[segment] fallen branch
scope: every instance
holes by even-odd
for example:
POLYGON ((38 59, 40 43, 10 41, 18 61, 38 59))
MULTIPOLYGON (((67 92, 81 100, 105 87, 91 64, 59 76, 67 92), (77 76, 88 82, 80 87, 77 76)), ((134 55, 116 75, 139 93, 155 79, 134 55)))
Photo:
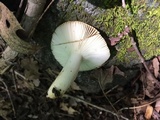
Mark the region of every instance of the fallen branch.
MULTIPOLYGON (((37 25, 44 15, 51 5, 54 1, 55 0, 52 0, 49 4, 41 15, 36 23, 36 25, 37 25)), ((31 36, 34 32, 35 28, 33 28, 32 31, 31 30, 29 36, 31 36)), ((34 27, 36 27, 35 25, 34 27)))
POLYGON ((34 33, 31 31, 34 31, 37 25, 37 21, 41 15, 43 11, 44 7, 46 3, 46 0, 29 0, 27 1, 26 10, 22 18, 21 24, 24 29, 25 29, 25 33, 28 38, 31 38, 32 36, 31 32, 34 33))
POLYGON ((20 25, 14 15, 4 4, 0 2, 0 17, 1 15, 0 20, 0 34, 9 47, 14 51, 19 52, 17 53, 30 54, 37 52, 37 49, 38 51, 40 47, 36 45, 32 44, 29 43, 23 40, 24 38, 23 39, 24 30, 20 25))
POLYGON ((121 115, 119 115, 115 113, 104 108, 98 106, 85 101, 79 98, 66 94, 65 93, 64 97, 69 98, 67 97, 77 100, 75 101, 79 101, 83 103, 93 107, 100 110, 104 111, 113 115, 117 117, 118 120, 120 120, 120 118, 124 119, 125 120, 129 120, 129 119, 121 115))

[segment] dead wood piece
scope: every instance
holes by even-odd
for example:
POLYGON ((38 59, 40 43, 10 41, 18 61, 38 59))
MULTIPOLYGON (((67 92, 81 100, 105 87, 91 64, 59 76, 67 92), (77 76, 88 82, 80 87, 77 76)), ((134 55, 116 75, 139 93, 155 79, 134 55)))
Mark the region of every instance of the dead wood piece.
POLYGON ((44 7, 46 3, 46 0, 28 0, 27 6, 26 8, 26 12, 24 14, 21 22, 22 26, 26 31, 28 38, 31 38, 34 31, 38 23, 39 22, 37 22, 41 15, 43 11, 44 7))
POLYGON ((4 4, 0 2, 0 34, 2 37, 4 39, 11 49, 19 53, 27 54, 31 54, 36 52, 39 47, 37 45, 33 45, 27 42, 24 41, 19 37, 24 35, 20 34, 25 32, 18 22, 16 18, 15 17, 4 4))

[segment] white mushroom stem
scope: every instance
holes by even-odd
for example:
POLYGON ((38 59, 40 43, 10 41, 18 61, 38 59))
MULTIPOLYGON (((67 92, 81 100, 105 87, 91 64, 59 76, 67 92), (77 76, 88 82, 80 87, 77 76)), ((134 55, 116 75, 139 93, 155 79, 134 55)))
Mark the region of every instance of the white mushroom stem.
POLYGON ((57 97, 56 94, 56 92, 60 93, 60 95, 64 94, 70 86, 75 79, 79 71, 80 63, 81 65, 82 56, 80 54, 76 53, 74 54, 72 54, 68 60, 66 64, 58 76, 55 80, 50 87, 48 91, 48 93, 47 97, 51 98, 53 99, 57 97), (54 88, 55 90, 55 91, 53 90, 54 88))

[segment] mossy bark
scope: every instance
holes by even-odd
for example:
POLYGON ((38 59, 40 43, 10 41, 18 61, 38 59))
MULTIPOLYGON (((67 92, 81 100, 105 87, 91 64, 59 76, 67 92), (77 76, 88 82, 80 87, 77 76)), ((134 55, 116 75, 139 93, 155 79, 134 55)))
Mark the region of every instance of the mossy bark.
MULTIPOLYGON (((44 43, 50 44, 51 36, 57 26, 66 21, 71 21, 78 20, 89 24, 95 27, 103 33, 105 38, 106 35, 106 41, 108 41, 107 37, 116 37, 119 33, 123 31, 126 25, 133 29, 137 44, 139 49, 147 61, 153 57, 160 54, 160 15, 160 0, 133 0, 130 2, 126 0, 126 8, 122 8, 120 0, 81 0, 59 0, 54 3, 50 10, 44 17, 38 27, 35 35, 36 39, 40 41, 41 43, 46 44, 44 43)), ((132 47, 130 40, 128 36, 125 36, 121 41, 116 47, 116 53, 113 49, 112 54, 116 55, 110 60, 110 64, 114 64, 119 65, 121 64, 127 66, 131 66, 140 62, 138 57, 134 50, 131 49, 132 47)))

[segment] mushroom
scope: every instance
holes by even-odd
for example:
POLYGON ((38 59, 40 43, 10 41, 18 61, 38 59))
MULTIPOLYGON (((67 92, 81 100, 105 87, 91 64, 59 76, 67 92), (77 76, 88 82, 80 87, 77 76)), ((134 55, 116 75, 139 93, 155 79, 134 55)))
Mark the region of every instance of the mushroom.
POLYGON ((61 71, 56 79, 49 88, 47 97, 55 99, 58 96, 63 95, 70 86, 75 79, 79 71, 86 71, 94 69, 99 67, 107 61, 110 56, 110 51, 104 39, 97 30, 93 27, 85 23, 78 21, 70 21, 64 23, 57 28, 53 34, 51 44, 52 53, 54 54, 55 58, 63 67, 62 71, 61 71))

